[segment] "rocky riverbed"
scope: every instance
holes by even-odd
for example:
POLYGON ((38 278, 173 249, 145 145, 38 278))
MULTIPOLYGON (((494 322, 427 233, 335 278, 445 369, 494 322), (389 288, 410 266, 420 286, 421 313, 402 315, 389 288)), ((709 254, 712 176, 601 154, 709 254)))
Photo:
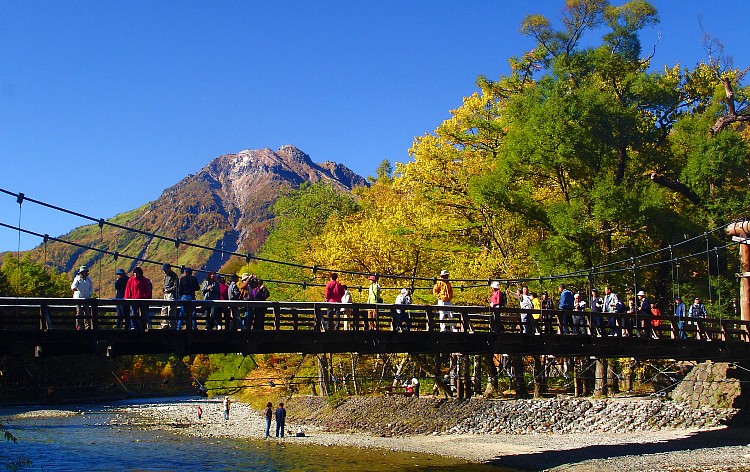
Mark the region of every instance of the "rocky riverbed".
MULTIPOLYGON (((333 445, 431 453, 523 470, 568 470, 589 471, 611 469, 621 471, 666 470, 750 470, 750 429, 746 426, 729 426, 737 412, 731 409, 692 408, 688 405, 657 398, 638 398, 595 400, 567 398, 544 400, 491 400, 475 399, 463 401, 428 398, 358 397, 338 401, 316 397, 295 397, 286 401, 289 414, 285 441, 306 444, 333 445), (305 432, 305 437, 291 436, 299 429, 305 432)), ((233 404, 229 421, 224 421, 220 402, 212 399, 185 403, 145 405, 126 408, 129 414, 120 417, 118 426, 159 429, 202 437, 223 437, 264 440, 264 422, 261 413, 244 404, 233 404), (197 418, 197 406, 203 409, 202 419, 197 418)))

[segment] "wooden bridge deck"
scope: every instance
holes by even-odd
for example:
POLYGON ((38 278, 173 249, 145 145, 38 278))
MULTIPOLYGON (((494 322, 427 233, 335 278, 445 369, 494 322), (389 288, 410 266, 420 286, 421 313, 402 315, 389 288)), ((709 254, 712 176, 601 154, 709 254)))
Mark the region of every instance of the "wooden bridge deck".
POLYGON ((600 329, 597 325, 600 318, 608 325, 609 314, 582 312, 538 311, 509 308, 497 309, 475 306, 450 306, 456 331, 441 332, 440 307, 425 305, 408 305, 411 327, 410 332, 394 332, 392 321, 397 309, 403 309, 404 305, 376 305, 358 304, 346 305, 347 313, 340 312, 343 305, 333 303, 196 301, 192 302, 151 300, 0 298, 0 355, 43 356, 82 354, 113 355, 171 353, 179 355, 202 353, 337 353, 341 352, 380 353, 401 352, 418 353, 459 352, 468 354, 487 353, 569 356, 630 357, 642 359, 666 358, 684 360, 750 361, 750 322, 731 319, 687 318, 684 327, 687 339, 680 339, 678 318, 614 314, 615 327, 600 329), (159 312, 165 304, 171 305, 174 313, 183 304, 189 319, 193 308, 201 311, 206 307, 243 310, 264 307, 266 312, 263 330, 205 330, 205 318, 196 316, 197 330, 190 329, 191 319, 186 320, 187 330, 155 329, 164 319, 159 312), (115 307, 119 304, 136 304, 149 307, 153 328, 145 332, 116 329, 115 307), (82 303, 89 305, 93 314, 93 329, 75 330, 75 306, 82 303), (349 330, 324 330, 329 308, 335 308, 342 324, 345 320, 349 330), (376 330, 365 330, 368 309, 377 309, 376 330), (570 325, 572 315, 581 316, 580 325, 570 325), (521 314, 526 314, 535 321, 522 322, 521 314))

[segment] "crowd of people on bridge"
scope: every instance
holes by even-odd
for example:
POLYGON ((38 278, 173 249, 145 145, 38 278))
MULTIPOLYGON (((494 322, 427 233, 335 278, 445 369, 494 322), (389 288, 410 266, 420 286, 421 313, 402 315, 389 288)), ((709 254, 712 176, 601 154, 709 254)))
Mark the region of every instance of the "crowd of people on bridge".
MULTIPOLYGON (((503 292, 500 281, 492 281, 489 306, 492 310, 508 307, 509 297, 515 299, 520 309, 518 327, 523 334, 555 333, 560 325, 560 335, 589 334, 597 336, 657 336, 662 311, 657 302, 652 303, 644 291, 638 291, 635 296, 623 300, 607 285, 602 295, 593 287, 587 297, 580 292, 573 292, 563 283, 558 285, 559 296, 557 305, 546 291, 539 296, 523 284, 516 291, 503 292), (558 324, 554 310, 564 311, 558 324)), ((190 269, 185 267, 180 278, 170 264, 166 263, 161 267, 164 274, 163 297, 165 301, 195 301, 199 291, 203 300, 216 301, 224 300, 267 301, 271 295, 261 278, 248 273, 232 274, 227 281, 223 275, 210 271, 201 284, 190 269)), ((267 306, 259 304, 247 307, 204 304, 201 313, 185 311, 191 304, 180 304, 176 310, 174 303, 167 303, 161 309, 160 328, 182 330, 190 320, 192 330, 198 330, 197 319, 202 318, 206 330, 264 330, 267 306)), ((321 331, 349 330, 352 317, 352 296, 347 286, 339 283, 338 274, 333 272, 324 288, 324 300, 329 303, 343 304, 342 308, 330 307, 325 314, 317 312, 316 327, 321 331)), ((436 279, 432 291, 437 307, 440 332, 471 331, 471 326, 465 326, 449 307, 453 304, 453 289, 448 270, 442 270, 436 279)), ((130 276, 120 267, 115 273, 115 299, 153 299, 153 285, 137 265, 130 276)), ((128 305, 118 304, 116 308, 116 328, 145 331, 152 328, 148 304, 135 302, 128 305)), ((698 297, 688 307, 678 295, 674 304, 674 315, 677 319, 678 338, 687 339, 687 325, 694 319, 707 317, 707 309, 698 297)), ((91 298, 93 285, 87 266, 80 266, 71 285, 74 298, 91 298)), ((406 307, 394 309, 390 328, 397 332, 408 332, 413 328, 409 311, 406 307)), ((77 330, 94 328, 92 314, 88 304, 77 305, 75 324, 77 330)), ((372 305, 384 302, 378 275, 371 275, 365 303, 372 305)), ((366 330, 378 330, 378 310, 369 306, 362 328, 366 330)), ((401 288, 394 300, 395 305, 412 305, 412 287, 401 288)))

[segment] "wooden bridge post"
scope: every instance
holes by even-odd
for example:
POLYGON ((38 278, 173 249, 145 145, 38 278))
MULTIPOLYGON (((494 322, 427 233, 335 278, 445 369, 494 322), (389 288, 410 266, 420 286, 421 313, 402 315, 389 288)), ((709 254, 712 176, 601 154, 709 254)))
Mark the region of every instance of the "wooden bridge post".
POLYGON ((595 378, 594 395, 599 396, 607 396, 607 358, 596 358, 595 378))
POLYGON ((534 398, 541 398, 546 390, 546 378, 544 374, 544 366, 542 362, 542 356, 536 354, 533 358, 533 362, 534 398))
POLYGON ((432 307, 427 307, 426 312, 426 331, 430 332, 435 331, 434 313, 432 307))
POLYGON ((359 324, 361 317, 361 313, 359 308, 356 304, 353 309, 351 314, 352 320, 351 319, 352 330, 357 331, 359 330, 359 324))
POLYGON ((272 309, 274 316, 274 330, 279 331, 281 328, 281 319, 280 306, 279 302, 273 302, 272 305, 272 309))
POLYGON ((46 304, 40 305, 40 331, 48 331, 51 327, 51 320, 49 308, 46 304))
POLYGON ((512 360, 513 370, 513 374, 514 378, 513 381, 516 393, 516 398, 526 398, 528 394, 525 381, 524 370, 523 356, 521 355, 515 354, 511 356, 512 360))
POLYGON ((472 397, 472 386, 470 368, 470 362, 469 355, 465 354, 460 354, 460 366, 462 382, 464 390, 464 398, 468 399, 472 397))
POLYGON ((743 221, 730 224, 726 227, 726 235, 733 236, 733 240, 740 242, 739 246, 740 256, 740 305, 741 319, 745 321, 750 321, 750 247, 748 239, 750 236, 750 221, 743 221))

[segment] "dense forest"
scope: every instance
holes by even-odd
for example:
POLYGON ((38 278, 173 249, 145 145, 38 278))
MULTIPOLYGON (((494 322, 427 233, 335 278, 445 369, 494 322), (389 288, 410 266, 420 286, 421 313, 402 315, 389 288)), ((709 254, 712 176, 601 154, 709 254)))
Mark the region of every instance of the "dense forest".
MULTIPOLYGON (((255 261, 232 258, 221 271, 257 273, 262 279, 289 283, 269 283, 274 300, 320 300, 329 269, 341 272, 341 282, 355 288, 353 301, 364 301, 365 274, 380 274, 387 291, 385 301, 392 302, 401 286, 415 287, 415 302, 432 303, 430 279, 445 268, 457 282, 456 304, 487 304, 490 280, 502 280, 509 291, 524 283, 535 291, 553 290, 561 280, 582 293, 609 283, 623 297, 643 289, 669 313, 675 294, 704 297, 710 316, 736 317, 738 249, 723 232, 724 225, 747 216, 749 167, 747 88, 743 83, 746 69, 736 68, 716 37, 705 34, 706 61, 691 67, 679 64, 660 70, 653 69, 646 53, 659 45, 641 45, 639 31, 659 21, 656 9, 646 1, 635 0, 616 6, 602 0, 567 1, 558 23, 537 14, 526 17, 519 32, 536 40, 536 47, 509 59, 510 73, 497 78, 477 77, 477 91, 432 132, 415 138, 407 163, 382 162, 369 185, 347 195, 321 182, 285 192, 273 208, 274 224, 255 261)), ((1 295, 69 295, 65 280, 13 255, 6 258, 0 273, 1 295)), ((321 361, 265 356, 246 365, 287 363, 295 374, 316 377, 321 361)), ((227 366, 241 363, 234 358, 213 365, 220 378, 238 377, 227 366)), ((370 359, 367 370, 385 369, 384 359, 370 359)), ((359 360, 341 358, 338 364, 350 364, 349 372, 359 360)), ((211 377, 210 369, 201 374, 203 382, 211 377)), ((192 366, 194 358, 179 363, 192 366)), ((413 360, 413 370, 423 368, 413 360)), ((326 365, 337 364, 331 356, 326 365)))
MULTIPOLYGON (((382 163, 369 187, 359 188, 355 195, 340 195, 320 184, 289 192, 275 206, 276 223, 260 255, 266 258, 347 271, 433 278, 443 269, 449 270, 452 278, 467 281, 457 300, 462 303, 486 303, 488 280, 518 281, 524 279, 532 290, 551 290, 562 280, 586 294, 586 288, 611 284, 622 296, 642 289, 668 307, 675 293, 704 296, 713 315, 735 316, 737 250, 723 233, 722 226, 748 213, 748 169, 747 88, 742 85, 745 70, 735 69, 715 38, 705 35, 706 61, 690 69, 678 64, 660 71, 653 70, 640 42, 639 30, 658 21, 657 11, 646 1, 633 1, 618 7, 596 0, 568 2, 559 27, 538 14, 525 18, 520 32, 537 39, 537 47, 509 60, 512 73, 497 79, 477 78, 478 89, 433 132, 416 138, 407 163, 382 163), (585 36, 590 45, 592 35, 602 35, 598 46, 580 46, 585 36)), ((256 271, 267 279, 323 283, 329 274, 263 262, 240 269, 237 261, 231 269, 256 271)), ((278 298, 320 300, 319 287, 275 286, 278 298)), ((429 281, 414 282, 385 276, 383 284, 395 288, 408 284, 429 289, 429 281)), ((366 277, 343 276, 342 282, 355 287, 366 285, 366 277)), ((431 292, 416 290, 417 300, 431 302, 431 292)))

